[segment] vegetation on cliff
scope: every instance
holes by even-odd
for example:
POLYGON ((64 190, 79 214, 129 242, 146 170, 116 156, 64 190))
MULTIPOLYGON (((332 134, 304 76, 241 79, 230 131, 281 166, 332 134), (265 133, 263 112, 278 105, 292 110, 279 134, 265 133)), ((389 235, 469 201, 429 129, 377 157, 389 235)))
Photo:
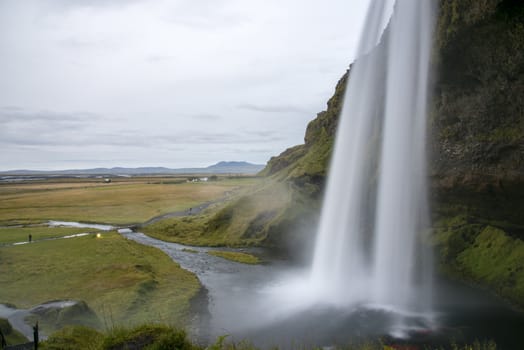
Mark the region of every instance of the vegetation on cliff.
MULTIPOLYGON (((524 305, 521 283, 524 279, 524 272, 517 263, 520 250, 508 252, 506 246, 520 247, 524 238, 524 114, 524 4, 517 0, 440 0, 433 59, 434 63, 435 86, 430 114, 430 131, 432 203, 437 245, 443 270, 466 279, 490 286, 520 305, 524 305), (466 222, 460 228, 452 224, 458 216, 466 222), (510 260, 500 257, 508 254, 512 256, 510 260), (466 229, 467 239, 462 239, 466 229)), ((350 69, 337 84, 333 97, 329 100, 326 111, 320 113, 307 127, 304 144, 290 148, 270 160, 267 166, 260 174, 267 177, 265 185, 230 202, 210 217, 201 219, 208 238, 216 235, 213 241, 231 242, 231 236, 235 244, 262 244, 278 247, 293 247, 293 251, 304 251, 302 246, 311 241, 318 214, 346 84, 350 69), (281 196, 270 196, 271 209, 255 208, 245 204, 257 200, 257 195, 265 195, 278 192, 281 196), (211 223, 215 223, 215 232, 211 223)))
POLYGON ((437 35, 438 58, 436 86, 432 117, 433 142, 431 167, 435 233, 442 269, 460 278, 485 285, 524 308, 524 218, 521 214, 524 210, 524 89, 524 5, 521 1, 507 0, 442 0, 437 35))

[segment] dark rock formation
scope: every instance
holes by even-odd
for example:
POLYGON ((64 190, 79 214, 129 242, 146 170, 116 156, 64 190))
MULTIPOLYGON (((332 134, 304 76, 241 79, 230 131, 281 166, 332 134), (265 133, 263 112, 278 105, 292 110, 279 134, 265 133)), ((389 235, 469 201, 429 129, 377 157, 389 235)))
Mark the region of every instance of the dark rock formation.
MULTIPOLYGON (((443 270, 462 278, 490 286, 519 305, 524 305, 524 153, 524 2, 516 0, 440 0, 433 62, 434 64, 435 90, 430 113, 430 167, 435 236, 443 270)), ((296 185, 292 188, 310 200, 309 205, 318 206, 318 199, 324 183, 348 75, 347 71, 339 82, 326 110, 320 113, 307 127, 304 145, 296 146, 271 159, 262 174, 296 185)), ((281 231, 298 225, 277 226, 279 230, 269 231, 267 241, 273 242, 275 237, 283 236, 281 231)), ((295 232, 294 240, 305 239, 295 232)))

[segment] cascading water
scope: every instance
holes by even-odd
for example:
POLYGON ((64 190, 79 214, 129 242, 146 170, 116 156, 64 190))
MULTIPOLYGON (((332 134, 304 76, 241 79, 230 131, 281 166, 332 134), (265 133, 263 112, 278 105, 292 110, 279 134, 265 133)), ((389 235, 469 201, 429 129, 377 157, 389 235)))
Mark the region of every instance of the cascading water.
POLYGON ((387 1, 371 1, 360 46, 360 58, 352 65, 339 124, 314 254, 311 276, 311 283, 318 297, 338 306, 358 303, 376 304, 404 312, 428 312, 431 307, 431 253, 421 244, 426 214, 426 154, 426 109, 428 90, 428 78, 433 22, 433 0, 397 0, 393 7, 387 1), (393 15, 386 27, 384 20, 391 11, 393 15))

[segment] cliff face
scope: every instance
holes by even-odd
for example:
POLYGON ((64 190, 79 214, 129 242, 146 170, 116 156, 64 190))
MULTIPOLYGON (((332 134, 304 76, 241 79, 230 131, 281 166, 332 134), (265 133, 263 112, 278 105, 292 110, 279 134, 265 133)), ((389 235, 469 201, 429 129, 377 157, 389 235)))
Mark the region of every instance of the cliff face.
MULTIPOLYGON (((462 191, 499 197, 496 207, 505 207, 508 197, 523 196, 524 170, 524 21, 523 7, 519 1, 455 1, 443 1, 439 31, 439 60, 434 108, 432 117, 434 134, 432 172, 435 188, 442 193, 462 191), (477 7, 468 7, 475 3, 477 7)), ((492 208, 481 213, 492 219, 503 219, 510 215, 512 220, 524 225, 524 215, 513 215, 511 208, 492 208)))
POLYGON ((437 75, 434 102, 431 116, 432 126, 432 160, 431 165, 435 241, 437 245, 442 269, 455 276, 488 286, 522 307, 524 303, 524 191, 524 3, 514 0, 442 0, 437 41, 437 75))
MULTIPOLYGON (((524 304, 524 166, 524 4, 517 0, 440 0, 439 5, 439 16, 436 33, 434 61, 435 90, 430 113, 430 141, 431 156, 430 169, 433 200, 435 243, 438 249, 442 270, 459 277, 490 286, 523 307, 524 304)), ((271 159, 263 173, 284 182, 295 184, 294 189, 317 206, 325 179, 348 75, 347 71, 338 84, 326 111, 320 113, 307 127, 304 145, 294 147, 271 159)), ((274 242, 288 227, 277 226, 269 231, 266 242, 274 242)))
MULTIPOLYGON (((442 270, 450 274, 488 286, 524 307, 524 83, 524 3, 520 0, 440 0, 434 55, 435 88, 430 111, 430 167, 434 239, 442 270)), ((282 249, 289 253, 301 252, 309 256, 308 245, 313 243, 326 176, 348 77, 352 73, 350 68, 338 82, 333 96, 328 102, 326 111, 320 113, 307 127, 304 144, 293 147, 272 158, 261 174, 267 176, 262 184, 248 193, 232 200, 209 218, 203 218, 199 234, 203 236, 220 236, 226 244, 261 244, 282 249)))

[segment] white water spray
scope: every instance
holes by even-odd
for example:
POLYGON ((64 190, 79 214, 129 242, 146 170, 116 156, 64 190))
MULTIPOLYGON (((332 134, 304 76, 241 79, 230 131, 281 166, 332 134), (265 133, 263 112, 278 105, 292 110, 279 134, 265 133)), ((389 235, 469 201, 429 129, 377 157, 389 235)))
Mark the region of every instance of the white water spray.
POLYGON ((384 33, 384 19, 391 9, 386 1, 376 0, 371 2, 360 46, 360 57, 352 66, 339 125, 314 254, 311 281, 318 298, 337 306, 355 304, 376 304, 404 312, 428 312, 431 308, 431 255, 421 243, 426 207, 426 110, 428 90, 428 76, 433 24, 433 6, 431 0, 396 0, 392 17, 384 33))

